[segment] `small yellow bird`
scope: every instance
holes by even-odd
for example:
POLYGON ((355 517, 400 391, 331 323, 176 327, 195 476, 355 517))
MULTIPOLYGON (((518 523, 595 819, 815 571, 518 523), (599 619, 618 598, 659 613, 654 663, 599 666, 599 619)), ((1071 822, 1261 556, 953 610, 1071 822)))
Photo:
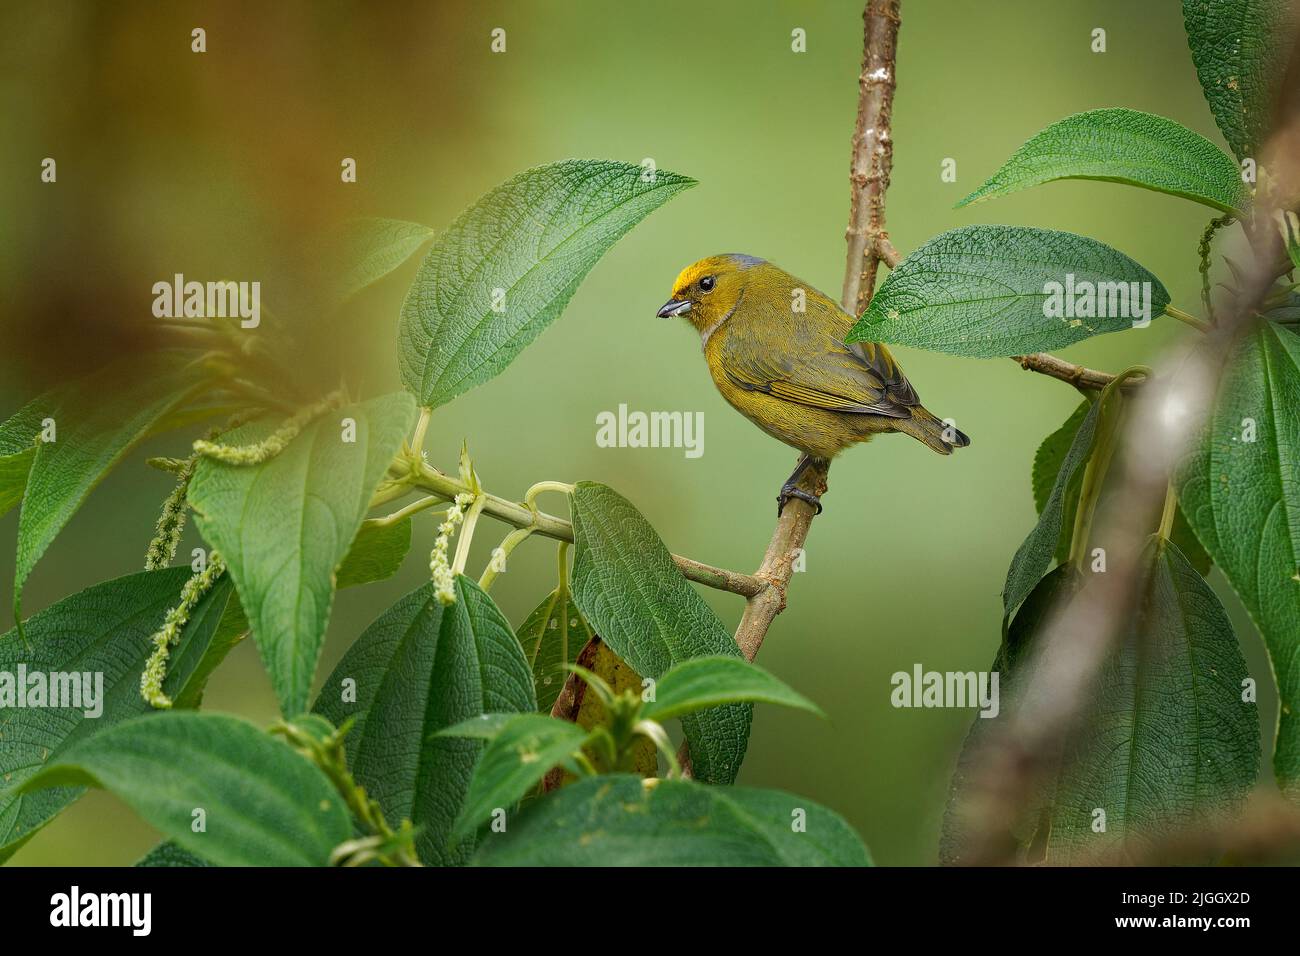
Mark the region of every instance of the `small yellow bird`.
POLYGON ((791 497, 801 498, 821 510, 820 499, 795 485, 812 460, 829 461, 842 450, 882 432, 904 432, 943 455, 969 444, 969 437, 927 410, 884 344, 844 342, 855 320, 824 294, 763 259, 741 254, 723 254, 703 259, 685 268, 676 279, 671 299, 656 313, 660 317, 684 316, 701 335, 704 356, 716 386, 726 401, 767 433, 804 453, 778 496, 778 514, 791 497))

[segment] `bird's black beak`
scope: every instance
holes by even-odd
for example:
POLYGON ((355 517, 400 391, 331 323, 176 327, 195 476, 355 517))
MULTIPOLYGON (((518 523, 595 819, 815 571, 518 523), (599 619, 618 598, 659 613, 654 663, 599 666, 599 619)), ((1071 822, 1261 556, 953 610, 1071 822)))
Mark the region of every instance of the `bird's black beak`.
POLYGON ((691 310, 691 303, 687 300, 670 300, 662 307, 657 311, 657 316, 661 318, 667 318, 682 315, 691 310))

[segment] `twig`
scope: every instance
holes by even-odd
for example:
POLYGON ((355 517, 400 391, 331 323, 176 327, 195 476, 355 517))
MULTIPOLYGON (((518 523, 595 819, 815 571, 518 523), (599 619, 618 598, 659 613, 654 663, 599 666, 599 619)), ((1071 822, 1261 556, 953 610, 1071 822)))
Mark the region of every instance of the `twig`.
MULTIPOLYGON (((849 228, 846 233, 848 248, 841 305, 849 312, 860 315, 871 299, 879 262, 892 251, 893 262, 900 261, 884 231, 885 215, 884 199, 893 160, 890 123, 895 82, 895 62, 900 0, 868 0, 864 10, 864 61, 859 83, 859 100, 850 175, 852 191, 849 228)), ((780 515, 756 577, 765 586, 749 597, 734 637, 746 659, 753 662, 775 617, 785 608, 787 588, 793 572, 793 565, 805 543, 815 511, 805 500, 789 499, 780 515)), ((805 470, 798 487, 818 497, 826 492, 828 463, 814 463, 805 470)), ((683 743, 679 756, 683 777, 692 776, 688 748, 683 743)))
MULTIPOLYGON (((895 80, 896 43, 900 20, 898 0, 868 0, 864 12, 864 58, 859 84, 859 100, 850 171, 852 194, 842 306, 853 314, 862 314, 871 298, 882 249, 892 249, 885 233, 885 191, 889 182, 892 159, 891 114, 895 80)), ((791 499, 782 511, 757 575, 770 586, 749 599, 734 637, 748 660, 754 660, 773 620, 784 608, 795 559, 803 547, 815 512, 811 505, 799 499, 791 499)), ((814 465, 806 469, 800 487, 820 497, 827 489, 827 465, 814 465)))
MULTIPOLYGON (((482 512, 517 528, 533 527, 534 533, 556 540, 574 542, 573 526, 568 520, 539 511, 533 512, 526 505, 484 492, 482 512)), ((756 576, 713 566, 674 554, 673 559, 686 578, 707 586, 751 598, 767 590, 767 582, 756 576)), ((414 484, 446 500, 451 500, 458 494, 469 491, 468 487, 458 480, 425 465, 421 469, 414 484)))
MULTIPOLYGON (((1069 383, 1082 391, 1102 389, 1116 377, 1110 373, 1073 364, 1047 353, 1035 353, 1012 357, 1022 368, 1069 383)), ((1143 382, 1142 378, 1129 383, 1129 387, 1135 387, 1143 382)))
POLYGON ((895 87, 896 45, 899 26, 899 0, 868 0, 864 13, 864 59, 859 81, 859 101, 850 172, 851 196, 845 275, 841 300, 845 310, 856 316, 864 312, 874 289, 882 244, 888 241, 885 225, 884 204, 892 167, 891 114, 895 87))

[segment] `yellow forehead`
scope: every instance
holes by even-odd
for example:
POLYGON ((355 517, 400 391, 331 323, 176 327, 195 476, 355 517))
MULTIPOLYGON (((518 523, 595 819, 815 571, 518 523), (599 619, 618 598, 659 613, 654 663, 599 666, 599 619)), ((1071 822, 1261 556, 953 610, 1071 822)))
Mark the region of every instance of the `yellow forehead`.
POLYGON ((708 275, 718 276, 739 271, 760 264, 764 261, 752 256, 734 253, 711 256, 700 260, 688 266, 680 272, 673 286, 675 295, 682 294, 702 277, 708 275))

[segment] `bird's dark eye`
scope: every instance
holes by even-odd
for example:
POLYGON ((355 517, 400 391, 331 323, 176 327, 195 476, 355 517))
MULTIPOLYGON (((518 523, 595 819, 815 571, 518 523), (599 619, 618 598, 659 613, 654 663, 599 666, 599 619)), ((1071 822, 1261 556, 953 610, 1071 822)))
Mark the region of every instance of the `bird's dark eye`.
POLYGON ((710 291, 715 287, 715 276, 704 276, 699 281, 700 289, 706 292, 710 291))

